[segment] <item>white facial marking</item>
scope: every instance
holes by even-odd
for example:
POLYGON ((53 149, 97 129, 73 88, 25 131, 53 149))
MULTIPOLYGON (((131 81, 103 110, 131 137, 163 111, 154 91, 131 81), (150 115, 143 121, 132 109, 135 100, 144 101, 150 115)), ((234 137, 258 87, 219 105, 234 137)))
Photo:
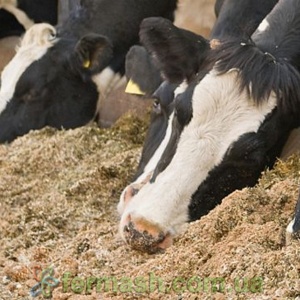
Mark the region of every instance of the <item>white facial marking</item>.
POLYGON ((259 33, 260 32, 263 32, 270 26, 267 20, 265 18, 260 24, 258 28, 259 33))
MULTIPOLYGON (((167 146, 171 136, 172 128, 172 124, 174 116, 174 113, 172 113, 169 118, 166 132, 164 137, 162 141, 145 167, 142 173, 132 184, 140 184, 144 181, 145 181, 147 177, 153 173, 164 151, 167 146)), ((125 205, 124 201, 125 193, 126 193, 127 187, 122 191, 122 192, 117 208, 118 211, 120 215, 123 213, 125 205)), ((174 99, 178 95, 184 92, 188 86, 186 82, 184 81, 178 86, 174 92, 174 99)))
MULTIPOLYGON (((218 76, 213 69, 195 88, 192 100, 193 110, 193 117, 189 124, 184 128, 179 141, 176 152, 171 162, 165 170, 158 175, 154 183, 148 183, 131 199, 122 216, 120 224, 123 225, 129 213, 132 219, 141 217, 152 223, 157 224, 167 232, 176 233, 184 223, 188 221, 188 208, 192 195, 207 176, 208 172, 221 162, 229 146, 245 133, 250 132, 257 132, 266 115, 272 111, 276 105, 276 99, 272 93, 269 99, 258 107, 253 100, 249 99, 246 91, 240 92, 238 82, 238 72, 234 70, 218 76)), ((122 227, 120 232, 124 239, 122 227)))
POLYGON ((55 34, 55 29, 51 25, 42 23, 37 25, 32 26, 25 34, 20 46, 17 50, 16 54, 6 67, 4 69, 1 75, 0 105, 0 115, 6 107, 7 103, 11 100, 14 94, 16 85, 21 76, 28 67, 34 62, 40 59, 47 52, 48 48, 52 47, 56 41, 53 40, 53 31, 55 34))

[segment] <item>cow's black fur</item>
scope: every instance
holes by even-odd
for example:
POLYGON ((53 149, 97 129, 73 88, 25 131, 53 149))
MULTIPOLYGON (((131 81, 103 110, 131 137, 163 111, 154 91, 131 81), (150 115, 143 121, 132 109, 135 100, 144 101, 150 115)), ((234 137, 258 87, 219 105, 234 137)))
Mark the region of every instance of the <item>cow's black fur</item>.
POLYGON ((152 58, 144 47, 139 45, 134 45, 136 46, 131 47, 126 56, 125 71, 126 77, 131 80, 135 83, 137 83, 140 89, 144 94, 145 97, 151 97, 152 95, 162 82, 163 80, 161 76, 159 68, 154 63, 152 58))
POLYGON ((264 18, 272 9, 279 0, 269 0, 265 1, 257 0, 249 0, 243 1, 239 4, 234 0, 225 0, 223 1, 216 1, 215 7, 216 13, 218 16, 218 20, 213 28, 211 33, 211 37, 218 39, 224 40, 225 38, 234 36, 239 37, 250 37, 253 32, 264 18), (228 15, 234 16, 232 18, 228 18, 228 15), (243 5, 243 8, 240 6, 243 5))
POLYGON ((154 57, 157 58, 157 63, 160 69, 163 70, 163 74, 172 82, 179 83, 185 79, 191 81, 201 65, 206 56, 209 49, 209 42, 201 36, 186 30, 177 28, 169 21, 163 18, 153 18, 146 18, 141 24, 140 35, 140 39, 142 43, 151 54, 155 53, 154 57))

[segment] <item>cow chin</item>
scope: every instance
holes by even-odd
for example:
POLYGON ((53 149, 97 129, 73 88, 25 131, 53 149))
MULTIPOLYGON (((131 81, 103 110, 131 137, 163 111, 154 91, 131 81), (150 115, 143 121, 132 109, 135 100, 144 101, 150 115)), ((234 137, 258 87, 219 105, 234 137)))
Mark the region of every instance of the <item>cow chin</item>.
POLYGON ((164 229, 158 224, 149 221, 142 217, 136 216, 132 214, 123 214, 120 224, 119 231, 123 240, 133 249, 151 254, 163 252, 167 248, 171 246, 173 242, 173 234, 169 231, 164 229))

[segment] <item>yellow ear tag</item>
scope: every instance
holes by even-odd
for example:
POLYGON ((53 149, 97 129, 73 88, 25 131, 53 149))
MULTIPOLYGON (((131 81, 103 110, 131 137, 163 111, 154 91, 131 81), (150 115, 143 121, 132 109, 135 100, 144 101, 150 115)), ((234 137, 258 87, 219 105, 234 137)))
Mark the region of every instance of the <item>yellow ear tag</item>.
POLYGON ((131 80, 133 79, 130 79, 126 87, 125 92, 125 93, 139 95, 145 95, 145 92, 141 91, 141 90, 137 84, 133 81, 131 80))
POLYGON ((90 60, 86 60, 85 62, 84 60, 83 67, 85 68, 89 68, 90 66, 90 60))

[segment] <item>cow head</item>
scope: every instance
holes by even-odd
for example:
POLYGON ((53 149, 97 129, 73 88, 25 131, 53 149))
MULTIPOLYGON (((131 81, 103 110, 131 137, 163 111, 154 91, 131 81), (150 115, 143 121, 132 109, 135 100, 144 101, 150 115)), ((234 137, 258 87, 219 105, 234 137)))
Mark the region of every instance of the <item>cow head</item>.
MULTIPOLYGON (((227 195, 236 189, 255 184, 262 170, 266 167, 271 167, 279 154, 299 113, 299 92, 297 87, 300 79, 298 72, 287 61, 283 51, 278 51, 278 57, 272 56, 270 41, 276 34, 276 28, 265 34, 265 44, 259 43, 259 48, 251 41, 236 38, 218 46, 210 55, 212 65, 208 64, 199 72, 195 65, 195 56, 185 49, 178 59, 178 65, 174 62, 172 43, 172 38, 166 47, 163 38, 161 51, 165 51, 162 56, 160 51, 154 51, 167 78, 171 81, 183 80, 187 83, 181 92, 174 96, 174 112, 171 116, 171 133, 166 147, 150 178, 131 198, 123 208, 120 225, 120 232, 123 239, 135 248, 152 253, 164 249, 171 244, 173 238, 181 229, 185 222, 195 220, 206 214, 219 203, 227 195), (270 52, 264 52, 260 50, 270 47, 270 52), (168 54, 173 58, 168 65, 168 54)), ((157 29, 153 22, 147 31, 148 47, 152 53, 152 46, 159 45, 156 37, 164 37, 165 31, 172 37, 172 29, 161 26, 157 29)), ((186 43, 178 47, 178 42, 175 49, 186 48, 186 43)))
POLYGON ((133 47, 126 57, 126 76, 133 80, 147 96, 151 96, 154 100, 149 129, 144 143, 142 155, 135 177, 135 181, 123 190, 118 207, 120 215, 129 201, 152 176, 155 168, 162 154, 165 150, 171 134, 172 116, 174 104, 174 99, 186 89, 186 82, 180 83, 184 78, 185 74, 190 79, 195 76, 195 72, 206 58, 207 52, 210 46, 208 41, 200 36, 176 27, 168 20, 161 18, 147 18, 141 23, 140 37, 143 44, 147 47, 148 52, 142 47, 133 47), (181 67, 173 61, 179 59, 184 60, 187 50, 193 61, 181 67), (157 70, 157 66, 161 66, 163 70, 162 77, 166 79, 157 89, 152 95, 153 87, 157 87, 162 80, 157 70), (168 65, 167 61, 178 70, 176 75, 168 65), (164 53, 169 53, 170 57, 164 53), (165 65, 167 69, 163 69, 165 65))
POLYGON ((1 76, 0 105, 0 142, 12 141, 13 139, 26 133, 31 129, 38 129, 47 125, 59 128, 72 128, 86 124, 93 118, 98 98, 98 92, 95 84, 92 80, 92 76, 100 72, 108 63, 112 55, 112 47, 106 37, 95 34, 87 34, 78 40, 66 37, 57 37, 55 28, 47 24, 39 24, 31 27, 24 36, 15 56, 5 68, 1 76))
POLYGON ((176 146, 175 142, 180 135, 181 130, 172 131, 173 136, 172 141, 165 150, 171 131, 171 113, 175 104, 179 107, 187 105, 190 107, 180 118, 181 125, 191 119, 191 103, 183 104, 185 98, 191 98, 195 86, 205 76, 209 68, 207 59, 209 51, 215 49, 221 45, 221 41, 234 37, 240 38, 244 37, 248 38, 255 30, 266 14, 270 12, 278 0, 269 0, 264 2, 249 0, 229 0, 227 1, 216 1, 215 8, 218 17, 217 22, 212 30, 210 42, 199 36, 185 30, 178 29, 165 19, 159 18, 148 18, 141 24, 140 39, 152 56, 148 55, 146 50, 134 49, 127 58, 129 69, 129 78, 135 80, 142 91, 149 94, 150 82, 159 77, 149 70, 153 69, 152 65, 156 63, 162 70, 163 76, 166 80, 158 92, 154 104, 154 111, 150 125, 149 132, 146 138, 140 163, 135 177, 135 181, 123 191, 119 204, 119 212, 123 210, 124 205, 143 186, 150 174, 155 176, 164 169, 169 162, 168 158, 161 160, 154 173, 154 169, 163 152, 174 153, 176 146), (179 95, 186 89, 187 83, 191 83, 183 96, 179 95), (176 93, 174 98, 174 89, 182 82, 176 93), (157 108, 165 113, 156 114, 157 108), (162 104, 168 103, 167 108, 162 104))

